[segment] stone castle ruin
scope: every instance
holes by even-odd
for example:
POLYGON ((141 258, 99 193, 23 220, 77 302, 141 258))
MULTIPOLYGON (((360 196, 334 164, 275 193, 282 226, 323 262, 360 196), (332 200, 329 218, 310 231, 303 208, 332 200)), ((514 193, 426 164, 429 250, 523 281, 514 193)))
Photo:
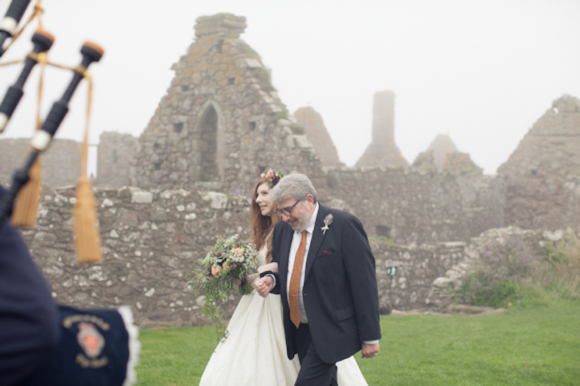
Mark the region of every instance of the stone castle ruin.
MULTIPOLYGON (((444 277, 473 259, 473 241, 486 230, 514 225, 527 229, 548 230, 568 228, 580 230, 580 100, 571 96, 562 96, 533 126, 495 176, 484 175, 466 153, 460 153, 449 137, 440 136, 409 166, 394 141, 394 92, 380 91, 374 95, 372 142, 354 167, 346 167, 341 161, 321 117, 312 107, 304 107, 291 114, 279 98, 260 55, 240 38, 246 26, 245 18, 225 13, 196 19, 194 42, 174 65, 175 76, 141 137, 105 132, 100 137, 95 185, 104 255, 102 266, 80 266, 73 261, 70 213, 74 200, 72 188, 59 188, 77 181, 51 182, 43 197, 37 227, 23 232, 58 301, 79 306, 133 305, 140 326, 201 324, 208 322, 199 311, 203 299, 194 295, 188 281, 193 263, 204 256, 217 237, 239 233, 242 238, 248 238, 249 198, 260 173, 268 167, 287 173, 295 170, 309 175, 318 191, 320 203, 353 212, 360 218, 369 236, 377 262, 380 301, 404 310, 436 304, 440 284, 449 282, 444 277), (396 278, 386 276, 386 267, 394 265, 400 268, 396 278)), ((0 163, 0 177, 10 175, 15 166, 12 155, 0 163)), ((0 158, 11 152, 12 140, 0 139, 0 158)), ((49 163, 64 167, 58 160, 47 160, 46 181, 51 181, 49 163)), ((236 304, 232 303, 224 311, 231 312, 236 304)), ((63 154, 73 154, 71 150, 61 149, 63 154)))
MULTIPOLYGON (((43 183, 48 186, 53 187, 58 187, 71 185, 75 185, 78 180, 80 172, 81 144, 72 140, 61 140, 54 141, 54 142, 41 159, 41 163, 43 172, 43 183)), ((0 182, 7 183, 11 181, 13 174, 17 168, 21 167, 29 154, 30 142, 30 138, 12 138, 2 139, 0 136, 0 182)))
POLYGON ((246 27, 245 18, 227 14, 198 18, 195 28, 196 41, 192 43, 187 52, 173 67, 175 76, 152 119, 141 136, 130 175, 130 184, 144 188, 172 189, 177 188, 192 190, 203 188, 242 193, 248 193, 260 172, 269 166, 281 170, 288 170, 288 165, 312 176, 320 184, 324 178, 320 160, 305 136, 303 127, 299 126, 279 98, 270 80, 270 71, 262 62, 259 54, 239 37, 246 27))
POLYGON ((402 155, 394 140, 394 128, 395 94, 391 91, 375 92, 373 107, 372 136, 372 141, 356 164, 356 166, 385 167, 409 167, 408 163, 402 155))

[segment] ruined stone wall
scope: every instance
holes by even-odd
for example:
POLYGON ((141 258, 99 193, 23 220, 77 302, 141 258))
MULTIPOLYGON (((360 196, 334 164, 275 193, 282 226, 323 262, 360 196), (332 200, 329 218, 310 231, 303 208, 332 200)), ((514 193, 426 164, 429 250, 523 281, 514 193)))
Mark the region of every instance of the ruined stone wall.
POLYGON ((335 146, 325 126, 321 115, 315 111, 312 107, 300 107, 294 114, 297 123, 303 126, 305 134, 308 140, 313 144, 314 150, 320 158, 323 165, 329 167, 337 167, 343 165, 340 160, 335 146))
POLYGON ((427 151, 432 150, 434 155, 434 161, 437 167, 442 168, 448 154, 458 152, 457 147, 451 139, 449 135, 438 134, 428 147, 427 151))
POLYGON ((433 282, 440 277, 444 277, 447 271, 465 260, 465 253, 466 243, 462 242, 448 243, 442 243, 435 245, 423 245, 419 247, 401 247, 390 245, 384 242, 372 242, 371 246, 376 260, 377 281, 379 289, 379 302, 381 309, 385 309, 387 305, 398 310, 405 310, 430 307, 443 300, 433 295, 433 282), (387 268, 391 266, 397 267, 396 276, 387 276, 387 268))
MULTIPOLYGON (((200 304, 188 282, 194 262, 203 257, 215 243, 217 236, 229 236, 239 232, 242 238, 248 238, 249 204, 247 199, 238 197, 233 198, 221 193, 203 193, 180 191, 148 192, 133 188, 124 188, 119 190, 105 189, 96 191, 104 260, 100 265, 79 265, 74 254, 71 213, 75 201, 73 189, 57 190, 44 196, 35 229, 23 231, 25 238, 37 262, 51 285, 58 302, 79 307, 114 307, 125 304, 132 306, 137 321, 141 326, 168 325, 176 326, 201 324, 206 321, 199 310, 200 304)), ((233 306, 225 310, 231 313, 233 306)))
POLYGON ((400 244, 419 244, 443 241, 465 241, 490 228, 503 226, 502 188, 493 178, 484 176, 480 172, 456 173, 397 168, 343 168, 328 170, 328 183, 331 188, 331 198, 329 204, 349 210, 361 219, 369 235, 391 239, 400 244))
MULTIPOLYGON (((98 207, 104 259, 100 265, 80 265, 76 260, 73 248, 71 211, 75 200, 73 189, 60 189, 47 192, 43 198, 36 227, 23 233, 35 259, 52 287, 57 302, 78 307, 113 307, 126 304, 132 307, 138 324, 142 327, 196 325, 209 323, 200 310, 202 298, 196 296, 188 282, 193 264, 212 248, 218 236, 228 236, 238 233, 242 239, 248 239, 249 211, 249 199, 242 197, 236 197, 214 192, 158 191, 149 192, 134 188, 97 189, 95 193, 98 207)), ((396 246, 375 240, 371 244, 376 260, 381 305, 392 304, 399 310, 425 307, 431 283, 459 261, 461 244, 413 247, 396 246), (398 275, 392 280, 386 276, 386 266, 399 266, 398 275)), ((231 316, 237 302, 237 296, 223 308, 225 317, 231 316)))
POLYGON ((95 182, 95 186, 105 186, 118 188, 130 185, 130 166, 135 156, 138 145, 138 139, 129 134, 124 134, 112 132, 103 132, 100 137, 97 153, 97 177, 95 182))
POLYGON ((323 189, 324 178, 320 161, 314 152, 311 144, 302 133, 296 131, 292 124, 294 119, 280 100, 270 80, 270 70, 264 66, 259 55, 239 37, 246 27, 245 18, 226 13, 196 19, 196 39, 184 56, 173 66, 175 76, 151 121, 139 139, 140 145, 133 165, 131 177, 132 184, 144 188, 176 189, 196 189, 200 187, 241 194, 249 194, 260 173, 269 167, 288 172, 295 170, 307 173, 323 189))
MULTIPOLYGON (((50 187, 54 187, 70 185, 76 185, 80 172, 80 162, 81 144, 73 140, 59 139, 55 139, 49 149, 40 157, 43 170, 43 184, 50 187)), ((0 140, 0 181, 6 182, 11 181, 14 171, 22 167, 29 153, 30 143, 30 138, 5 138, 0 140)))
POLYGON ((563 96, 553 102, 553 106, 537 121, 521 141, 506 163, 498 168, 498 177, 505 186, 505 225, 514 225, 529 229, 561 229, 570 226, 576 229, 580 226, 580 100, 571 96, 563 96))

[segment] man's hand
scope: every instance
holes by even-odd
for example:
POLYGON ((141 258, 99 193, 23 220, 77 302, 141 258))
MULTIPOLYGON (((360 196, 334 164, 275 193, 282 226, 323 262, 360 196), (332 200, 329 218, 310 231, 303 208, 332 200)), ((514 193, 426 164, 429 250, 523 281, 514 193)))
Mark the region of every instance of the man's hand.
POLYGON ((362 349, 361 354, 362 352, 362 358, 371 358, 375 357, 380 350, 379 347, 379 343, 367 344, 369 343, 363 343, 362 345, 362 349))
POLYGON ((274 279, 270 276, 266 276, 262 278, 260 278, 255 280, 253 284, 255 289, 258 293, 260 296, 265 297, 267 296, 273 287, 274 283, 274 279))

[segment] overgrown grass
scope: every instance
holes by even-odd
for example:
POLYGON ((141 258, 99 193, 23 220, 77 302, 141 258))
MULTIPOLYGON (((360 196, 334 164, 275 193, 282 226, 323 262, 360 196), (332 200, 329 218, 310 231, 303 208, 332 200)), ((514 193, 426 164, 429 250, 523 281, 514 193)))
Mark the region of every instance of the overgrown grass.
MULTIPOLYGON (((570 302, 551 302, 550 307, 516 307, 499 314, 476 316, 444 315, 430 314, 381 317, 382 337, 380 354, 372 360, 361 360, 360 353, 355 356, 369 385, 562 385, 578 385, 580 377, 580 301, 570 302)), ((215 346, 215 332, 213 327, 186 327, 142 331, 140 339, 143 347, 138 370, 139 385, 197 385, 206 364, 215 346)))
POLYGON ((480 263, 476 270, 466 277, 457 291, 451 296, 451 301, 479 306, 506 307, 509 303, 523 306, 546 305, 562 300, 566 301, 580 299, 580 241, 573 232, 568 232, 566 239, 557 243, 549 242, 541 246, 527 239, 532 234, 516 229, 502 237, 490 241, 479 248, 480 263))

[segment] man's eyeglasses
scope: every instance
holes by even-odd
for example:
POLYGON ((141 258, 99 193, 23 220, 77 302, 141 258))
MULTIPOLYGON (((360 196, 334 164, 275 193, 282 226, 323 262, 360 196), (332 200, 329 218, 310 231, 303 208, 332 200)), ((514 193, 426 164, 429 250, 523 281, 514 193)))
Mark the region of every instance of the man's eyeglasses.
POLYGON ((295 207, 301 200, 297 200, 293 205, 287 208, 280 208, 275 210, 275 213, 280 216, 284 214, 290 216, 292 212, 295 207))

